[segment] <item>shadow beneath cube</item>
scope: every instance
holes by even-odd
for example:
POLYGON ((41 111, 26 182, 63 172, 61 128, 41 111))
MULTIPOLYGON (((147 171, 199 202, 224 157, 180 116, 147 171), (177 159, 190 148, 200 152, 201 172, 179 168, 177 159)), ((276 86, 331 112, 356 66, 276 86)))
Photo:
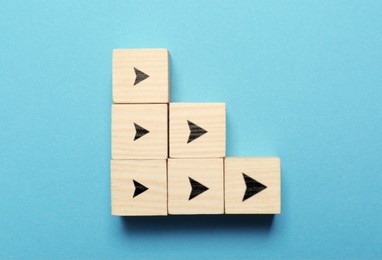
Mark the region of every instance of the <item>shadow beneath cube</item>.
POLYGON ((207 232, 213 230, 229 231, 230 230, 255 230, 263 232, 269 232, 271 229, 274 217, 273 213, 268 215, 211 215, 173 216, 151 217, 144 216, 134 217, 121 217, 124 228, 129 234, 138 233, 158 233, 179 231, 182 232, 207 232))

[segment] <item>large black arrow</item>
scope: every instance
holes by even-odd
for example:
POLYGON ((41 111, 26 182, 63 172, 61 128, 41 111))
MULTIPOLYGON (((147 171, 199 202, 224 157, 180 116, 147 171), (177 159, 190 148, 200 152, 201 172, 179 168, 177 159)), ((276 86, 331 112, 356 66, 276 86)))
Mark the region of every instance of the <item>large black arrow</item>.
POLYGON ((136 73, 136 78, 134 84, 135 85, 148 78, 150 76, 145 73, 141 71, 134 67, 135 75, 136 73))
POLYGON ((191 186, 192 189, 190 194, 189 199, 190 200, 204 192, 208 190, 209 188, 205 186, 200 183, 189 177, 189 179, 191 186))
POLYGON ((244 195, 243 200, 244 201, 258 193, 267 188, 266 186, 250 177, 244 173, 242 173, 243 175, 246 186, 246 190, 244 195))
POLYGON ((135 190, 133 196, 133 198, 139 195, 147 190, 148 190, 148 188, 140 183, 134 180, 133 181, 135 188, 135 190))
POLYGON ((135 123, 134 124, 136 132, 134 139, 134 141, 140 138, 150 132, 146 129, 142 127, 135 123))
POLYGON ((200 127, 192 122, 188 120, 187 120, 190 131, 190 134, 187 143, 189 143, 203 135, 208 132, 206 130, 200 127))

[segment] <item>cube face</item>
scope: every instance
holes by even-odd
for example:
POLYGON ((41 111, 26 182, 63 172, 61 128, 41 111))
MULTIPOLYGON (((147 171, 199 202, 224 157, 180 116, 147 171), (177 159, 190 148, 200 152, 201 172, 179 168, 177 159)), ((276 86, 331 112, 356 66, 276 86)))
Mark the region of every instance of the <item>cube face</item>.
POLYGON ((112 77, 113 91, 113 103, 165 103, 169 102, 169 57, 167 49, 117 49, 113 51, 113 73, 112 77))
POLYGON ((167 215, 167 173, 166 160, 111 160, 111 185, 112 215, 121 216, 165 215, 167 215))
POLYGON ((112 106, 112 159, 166 159, 168 156, 168 108, 167 104, 120 104, 112 106))
POLYGON ((223 166, 223 159, 168 159, 168 210, 169 214, 224 214, 224 209, 223 166))
POLYGON ((226 111, 224 103, 170 103, 170 116, 169 120, 170 130, 170 158, 219 158, 225 156, 226 146, 226 111))
POLYGON ((281 192, 280 183, 280 159, 275 157, 273 158, 238 158, 233 157, 225 159, 225 214, 280 214, 281 209, 280 208, 281 192))

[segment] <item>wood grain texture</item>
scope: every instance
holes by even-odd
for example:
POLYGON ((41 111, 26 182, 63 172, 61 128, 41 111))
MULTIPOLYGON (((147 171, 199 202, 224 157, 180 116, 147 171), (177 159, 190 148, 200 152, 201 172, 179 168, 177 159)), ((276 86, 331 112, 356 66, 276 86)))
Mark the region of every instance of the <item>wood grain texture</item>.
POLYGON ((224 214, 223 175, 223 159, 168 159, 168 208, 169 214, 224 214), (192 192, 190 178, 198 182, 209 189, 199 194, 190 200, 190 195, 192 192))
POLYGON ((114 104, 112 107, 112 159, 166 159, 168 156, 168 104, 114 104), (150 132, 135 140, 137 134, 136 125, 145 129, 150 132))
POLYGON ((228 157, 225 160, 225 214, 280 214, 281 210, 280 165, 280 159, 275 157, 254 157, 250 158, 228 157), (243 200, 247 187, 243 175, 244 174, 267 187, 244 201, 243 200))
POLYGON ((112 215, 121 216, 132 216, 155 215, 167 215, 167 169, 166 160, 111 160, 111 195, 112 215), (145 186, 148 189, 134 197, 135 189, 134 181, 135 181, 145 186))
POLYGON ((113 100, 114 103, 165 103, 169 102, 169 54, 167 49, 114 49, 113 54, 112 70, 113 100), (134 68, 138 69, 149 76, 149 77, 134 85, 136 78, 136 74, 134 68))
POLYGON ((170 116, 169 120, 170 130, 170 158, 219 158, 225 156, 226 148, 226 110, 225 103, 170 103, 170 116), (188 142, 190 135, 190 127, 188 121, 207 131, 206 133, 195 139, 190 142, 188 142))

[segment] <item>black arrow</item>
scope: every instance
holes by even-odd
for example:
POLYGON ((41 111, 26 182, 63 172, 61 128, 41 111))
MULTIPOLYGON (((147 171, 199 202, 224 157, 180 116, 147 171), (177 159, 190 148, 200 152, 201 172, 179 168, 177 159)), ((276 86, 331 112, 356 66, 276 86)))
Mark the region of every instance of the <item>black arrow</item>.
POLYGON ((209 188, 205 186, 200 183, 189 177, 189 179, 191 186, 192 189, 190 194, 189 199, 190 200, 204 192, 208 190, 209 188))
POLYGON ((134 180, 133 181, 135 188, 135 190, 133 196, 133 198, 139 195, 149 189, 140 183, 134 180))
POLYGON ((149 131, 135 123, 134 124, 136 131, 136 133, 134 139, 134 141, 140 138, 148 133, 149 133, 149 131))
POLYGON ((200 127, 192 122, 188 120, 187 120, 190 131, 190 134, 187 143, 189 143, 203 135, 207 133, 208 132, 204 129, 200 127))
POLYGON ((243 200, 244 201, 258 193, 267 188, 266 186, 259 182, 248 176, 244 173, 242 173, 243 175, 246 186, 246 190, 244 195, 243 200))
POLYGON ((134 67, 135 75, 136 73, 136 78, 134 84, 135 85, 148 78, 150 76, 148 75, 134 67))

